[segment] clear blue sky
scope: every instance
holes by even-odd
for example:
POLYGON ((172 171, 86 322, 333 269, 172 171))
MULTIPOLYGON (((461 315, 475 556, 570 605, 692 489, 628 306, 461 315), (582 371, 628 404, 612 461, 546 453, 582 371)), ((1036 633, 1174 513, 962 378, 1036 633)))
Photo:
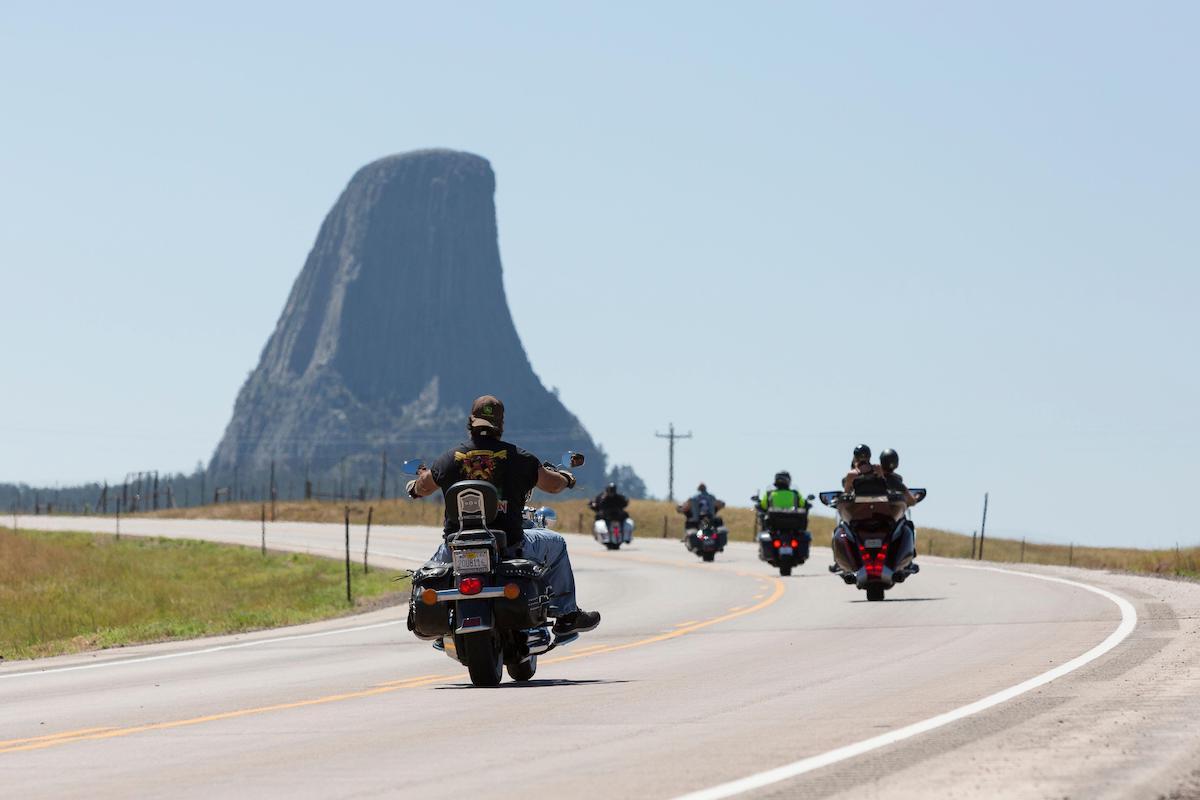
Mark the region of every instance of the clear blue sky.
POLYGON ((1193 3, 996 3, 602 4, 205 3, 168 11, 161 4, 7 3, 0 7, 0 282, 4 377, 0 394, 0 478, 49 484, 118 478, 130 469, 188 469, 210 455, 327 211, 355 169, 384 154, 437 145, 483 154, 497 171, 500 242, 509 302, 534 367, 617 460, 634 464, 656 494, 666 494, 666 445, 652 436, 672 421, 696 437, 679 445, 678 487, 701 481, 735 503, 787 467, 807 492, 834 487, 857 441, 898 448, 908 482, 931 489, 917 522, 968 531, 977 526, 983 492, 991 491, 990 532, 1045 540, 1156 545, 1200 542, 1188 515, 1155 513, 1195 496, 1198 271, 1200 7, 1193 3))

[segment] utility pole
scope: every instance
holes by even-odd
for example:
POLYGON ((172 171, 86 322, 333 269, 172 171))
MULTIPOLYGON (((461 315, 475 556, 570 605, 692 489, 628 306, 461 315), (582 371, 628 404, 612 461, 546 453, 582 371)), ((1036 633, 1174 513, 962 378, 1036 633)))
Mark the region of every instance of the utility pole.
POLYGON ((675 500, 673 491, 674 475, 674 460, 675 444, 676 440, 693 438, 691 430, 686 434, 676 434, 673 423, 669 423, 669 433, 664 435, 657 432, 654 434, 658 438, 668 439, 669 443, 669 464, 668 487, 668 501, 673 502, 675 500))
POLYGON ((988 493, 985 492, 982 519, 979 540, 979 560, 983 560, 984 539, 985 535, 988 500, 988 493))
POLYGON ((380 488, 380 500, 386 499, 387 464, 387 454, 386 450, 382 450, 382 468, 380 488))

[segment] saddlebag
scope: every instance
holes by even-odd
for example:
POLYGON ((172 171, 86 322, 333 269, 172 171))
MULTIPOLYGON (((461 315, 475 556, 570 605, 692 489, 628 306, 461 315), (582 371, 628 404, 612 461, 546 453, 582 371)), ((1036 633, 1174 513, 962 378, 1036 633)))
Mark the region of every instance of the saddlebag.
POLYGON ((514 583, 520 587, 522 593, 515 599, 500 598, 495 600, 493 608, 496 626, 512 630, 520 630, 545 624, 547 617, 546 585, 544 580, 545 568, 540 563, 524 558, 504 560, 498 567, 496 574, 496 584, 514 583))
POLYGON ((429 588, 440 590, 452 588, 454 584, 452 564, 432 563, 422 567, 412 574, 412 586, 407 623, 409 630, 421 639, 435 639, 452 633, 451 603, 437 603, 433 605, 427 605, 418 597, 423 590, 429 588))

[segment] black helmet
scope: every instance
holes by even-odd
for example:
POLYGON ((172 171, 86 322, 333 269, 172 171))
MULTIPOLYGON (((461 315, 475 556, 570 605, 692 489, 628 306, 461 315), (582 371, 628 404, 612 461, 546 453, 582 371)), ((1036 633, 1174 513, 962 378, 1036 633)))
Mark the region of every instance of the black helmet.
POLYGON ((606 494, 617 494, 617 487, 616 483, 609 483, 605 490, 606 494))
POLYGON ((898 467, 899 461, 898 453, 894 449, 888 448, 881 452, 880 457, 880 465, 886 469, 894 471, 898 467))
POLYGON ((869 446, 865 444, 861 444, 854 448, 853 457, 855 462, 862 460, 869 460, 871 457, 871 450, 869 446))
POLYGON ((790 487, 791 479, 790 473, 785 470, 777 473, 774 478, 774 484, 777 489, 786 489, 790 487))
POLYGON ((707 492, 707 488, 705 484, 706 483, 701 482, 698 486, 697 488, 698 492, 702 493, 707 492))

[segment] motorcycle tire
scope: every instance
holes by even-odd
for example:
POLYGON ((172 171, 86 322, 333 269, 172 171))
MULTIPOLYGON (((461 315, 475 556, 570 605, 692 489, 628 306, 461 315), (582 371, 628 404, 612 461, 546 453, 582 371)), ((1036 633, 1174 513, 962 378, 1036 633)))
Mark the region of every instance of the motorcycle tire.
POLYGON ((606 543, 605 545, 608 550, 619 550, 620 547, 620 543, 606 543))
POLYGON ((706 562, 710 562, 714 561, 715 557, 715 553, 709 553, 707 552, 702 554, 702 559, 706 562))
POLYGON ((499 641, 490 630, 476 633, 467 634, 462 637, 463 654, 472 683, 479 687, 495 687, 501 682, 503 671, 503 653, 499 641))
POLYGON ((780 566, 779 571, 781 576, 790 576, 792 573, 792 566, 780 566))
POLYGON ((883 601, 885 597, 885 587, 877 584, 871 584, 866 587, 867 601, 883 601))
POLYGON ((507 670, 511 679, 515 681, 522 682, 531 680, 535 676, 537 665, 537 656, 532 656, 524 661, 507 665, 507 670))

